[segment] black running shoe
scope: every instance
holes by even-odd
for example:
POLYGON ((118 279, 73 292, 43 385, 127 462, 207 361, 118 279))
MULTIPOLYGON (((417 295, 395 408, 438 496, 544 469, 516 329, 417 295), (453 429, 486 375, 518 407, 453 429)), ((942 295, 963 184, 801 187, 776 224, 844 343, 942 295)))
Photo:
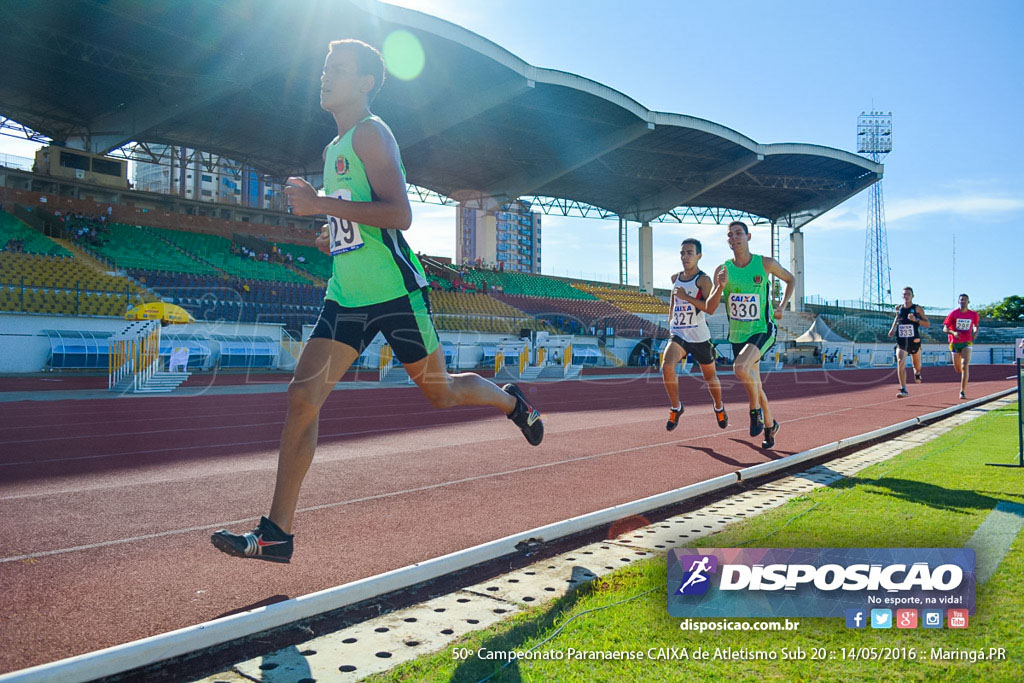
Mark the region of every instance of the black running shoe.
POLYGON ((685 405, 680 402, 680 408, 677 410, 670 407, 670 414, 666 424, 666 431, 672 431, 677 427, 679 418, 683 413, 685 409, 685 405))
POLYGON ((515 398, 517 402, 512 412, 507 417, 519 427, 529 443, 535 446, 539 445, 543 439, 544 431, 543 423, 539 412, 529 404, 522 392, 516 384, 507 384, 501 389, 515 398))
POLYGON ((242 534, 237 534, 221 529, 212 534, 211 541, 216 548, 235 557, 258 559, 282 563, 289 563, 293 552, 293 535, 286 534, 273 522, 264 516, 255 530, 242 534))
POLYGON ((959 394, 959 398, 962 400, 966 400, 966 397, 965 392, 961 391, 959 394))
POLYGON ((714 410, 715 415, 718 426, 723 429, 727 428, 729 421, 723 404, 723 408, 721 410, 715 409, 714 410))
POLYGON ((764 427, 763 418, 761 409, 750 410, 750 426, 749 433, 751 437, 755 437, 763 431, 764 427))
POLYGON ((767 449, 773 448, 775 444, 775 437, 780 429, 780 425, 777 420, 773 420, 773 426, 764 429, 764 439, 762 443, 762 448, 767 449))

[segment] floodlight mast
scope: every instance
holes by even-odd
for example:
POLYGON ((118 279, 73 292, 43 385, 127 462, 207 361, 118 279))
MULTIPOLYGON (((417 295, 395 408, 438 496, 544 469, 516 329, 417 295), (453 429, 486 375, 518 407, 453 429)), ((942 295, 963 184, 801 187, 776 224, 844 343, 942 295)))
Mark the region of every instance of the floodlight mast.
MULTIPOLYGON (((891 276, 889 262, 882 183, 880 179, 870 189, 865 246, 862 298, 864 305, 870 308, 891 307, 891 276)), ((892 112, 869 111, 859 114, 857 128, 857 152, 866 155, 877 164, 892 150, 892 112)))

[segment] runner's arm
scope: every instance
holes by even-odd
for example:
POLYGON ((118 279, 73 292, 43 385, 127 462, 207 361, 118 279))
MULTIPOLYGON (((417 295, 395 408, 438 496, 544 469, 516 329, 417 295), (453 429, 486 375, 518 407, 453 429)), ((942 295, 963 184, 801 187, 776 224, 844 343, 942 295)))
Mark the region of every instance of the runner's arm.
POLYGON ((894 336, 899 319, 899 315, 898 313, 894 318, 893 322, 887 336, 892 337, 894 336))
POLYGON ((769 257, 763 259, 765 269, 768 273, 777 277, 786 283, 786 288, 782 302, 778 305, 778 310, 784 310, 787 304, 792 296, 795 285, 795 276, 779 264, 775 259, 769 257))
POLYGON ((379 123, 368 121, 358 125, 353 134, 353 148, 356 154, 363 162, 368 180, 375 197, 372 201, 365 202, 345 200, 318 196, 314 188, 302 178, 290 177, 285 191, 296 215, 332 215, 355 222, 384 229, 408 229, 411 224, 411 210, 401 169, 398 146, 391 134, 379 123))
POLYGON ((925 327, 925 328, 930 327, 931 324, 920 305, 914 305, 919 319, 920 326, 925 327))
MULTIPOLYGON (((674 291, 677 297, 692 305, 697 309, 709 314, 707 307, 707 300, 702 300, 689 296, 681 287, 677 287, 674 291)), ((712 291, 711 280, 707 275, 703 275, 697 279, 697 285, 701 292, 708 292, 712 291)))
POLYGON ((713 287, 706 300, 704 309, 707 315, 713 315, 719 305, 725 284, 727 284, 727 272, 723 263, 715 271, 713 282, 713 287))

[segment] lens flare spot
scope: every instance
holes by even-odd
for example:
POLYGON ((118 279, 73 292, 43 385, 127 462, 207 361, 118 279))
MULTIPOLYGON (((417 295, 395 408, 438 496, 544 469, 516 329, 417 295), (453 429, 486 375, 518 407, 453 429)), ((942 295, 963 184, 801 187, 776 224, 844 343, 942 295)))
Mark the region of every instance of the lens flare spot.
POLYGON ((396 30, 387 36, 383 44, 383 56, 386 67, 389 73, 396 78, 408 81, 417 78, 421 73, 425 64, 425 54, 420 40, 410 32, 403 30, 396 30))

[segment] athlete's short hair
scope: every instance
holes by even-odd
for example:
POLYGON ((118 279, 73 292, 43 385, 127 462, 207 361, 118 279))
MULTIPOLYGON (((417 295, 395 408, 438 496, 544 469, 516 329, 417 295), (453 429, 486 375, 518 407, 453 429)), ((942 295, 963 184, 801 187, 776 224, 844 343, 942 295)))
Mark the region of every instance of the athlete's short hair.
POLYGON ((702 254, 702 246, 700 241, 694 238, 688 238, 683 240, 680 246, 684 245, 691 244, 695 246, 697 254, 702 254))
POLYGON ((743 221, 735 220, 728 225, 727 230, 736 225, 740 225, 743 229, 745 234, 749 235, 749 230, 747 225, 743 221))
POLYGON ((905 286, 903 289, 903 291, 910 291, 910 292, 913 296, 914 292, 913 288, 909 286, 905 286))
POLYGON ((961 293, 958 297, 958 298, 961 297, 967 298, 969 301, 969 296, 965 293, 961 293))
POLYGON ((369 75, 374 77, 374 86, 367 95, 367 103, 372 102, 384 83, 385 73, 384 60, 379 50, 365 42, 355 39, 345 39, 329 42, 329 53, 340 48, 353 50, 357 60, 358 75, 362 76, 369 75))

